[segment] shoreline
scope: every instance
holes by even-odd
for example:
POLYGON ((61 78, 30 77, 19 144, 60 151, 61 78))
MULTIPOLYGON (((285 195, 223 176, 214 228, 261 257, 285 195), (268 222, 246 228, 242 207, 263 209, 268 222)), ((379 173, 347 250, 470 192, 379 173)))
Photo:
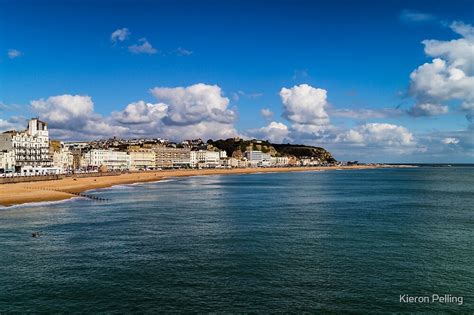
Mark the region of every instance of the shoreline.
POLYGON ((236 169, 167 170, 130 173, 113 176, 96 176, 80 178, 69 177, 61 179, 48 181, 13 183, 9 183, 0 185, 0 206, 7 207, 18 205, 42 202, 49 202, 65 200, 73 198, 84 192, 124 184, 155 182, 175 177, 180 177, 239 174, 255 174, 289 172, 319 171, 334 170, 353 170, 383 168, 391 168, 394 166, 384 165, 356 165, 354 166, 303 167, 248 168, 236 169))

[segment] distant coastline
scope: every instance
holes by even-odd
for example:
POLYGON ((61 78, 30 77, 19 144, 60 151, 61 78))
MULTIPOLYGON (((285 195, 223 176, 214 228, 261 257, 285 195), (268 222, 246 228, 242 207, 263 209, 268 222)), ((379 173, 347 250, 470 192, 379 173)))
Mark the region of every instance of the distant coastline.
POLYGON ((350 170, 365 169, 399 167, 411 167, 407 165, 392 166, 388 165, 355 165, 353 166, 302 167, 284 167, 229 169, 173 170, 151 171, 145 172, 127 173, 115 176, 103 176, 80 178, 71 177, 55 180, 36 182, 29 182, 0 185, 0 206, 10 206, 29 203, 56 201, 74 198, 83 195, 85 191, 110 187, 116 185, 158 181, 172 177, 179 177, 211 175, 243 174, 264 173, 310 171, 343 170, 350 170))

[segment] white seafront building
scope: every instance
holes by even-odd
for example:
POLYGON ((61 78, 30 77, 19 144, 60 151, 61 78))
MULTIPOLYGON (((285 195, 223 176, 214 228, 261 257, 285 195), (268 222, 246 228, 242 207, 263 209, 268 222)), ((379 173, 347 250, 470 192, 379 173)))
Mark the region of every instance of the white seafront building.
POLYGON ((284 156, 280 157, 271 157, 271 165, 274 166, 288 166, 289 162, 289 158, 287 156, 284 156))
POLYGON ((221 159, 226 159, 227 155, 225 151, 215 151, 201 150, 196 151, 191 151, 190 156, 190 165, 194 168, 198 167, 205 168, 214 168, 222 165, 221 159))
POLYGON ((251 167, 263 167, 270 166, 271 164, 271 158, 270 154, 264 153, 261 151, 251 150, 253 151, 246 151, 244 154, 247 159, 248 163, 251 167))
POLYGON ((105 167, 109 170, 126 170, 130 169, 130 157, 127 152, 121 151, 108 150, 100 149, 93 149, 83 155, 83 162, 85 166, 94 168, 105 167))
POLYGON ((23 131, 18 131, 14 130, 5 132, 0 135, 0 152, 3 152, 3 160, 8 162, 3 162, 4 166, 8 163, 9 169, 14 168, 14 172, 21 172, 22 168, 32 168, 51 167, 52 163, 49 150, 49 134, 47 124, 37 118, 33 118, 28 123, 28 128, 23 131), (13 162, 12 157, 10 152, 13 152, 14 163, 13 162), (14 167, 9 166, 13 163, 14 167))
POLYGON ((0 152, 0 174, 3 173, 13 173, 15 170, 15 153, 12 149, 12 151, 5 151, 7 150, 0 152))

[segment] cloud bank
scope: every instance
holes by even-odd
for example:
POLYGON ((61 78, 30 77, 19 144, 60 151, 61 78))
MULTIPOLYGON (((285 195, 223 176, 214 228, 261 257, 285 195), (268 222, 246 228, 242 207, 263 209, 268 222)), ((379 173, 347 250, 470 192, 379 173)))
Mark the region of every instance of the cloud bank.
POLYGON ((414 116, 430 116, 443 114, 449 112, 445 103, 455 101, 461 102, 460 109, 470 114, 474 106, 474 29, 471 25, 460 22, 454 22, 449 26, 454 32, 461 36, 460 38, 448 41, 430 40, 425 40, 422 42, 425 47, 425 52, 428 56, 433 57, 432 61, 424 64, 420 66, 410 74, 410 94, 415 98, 416 104, 407 112, 414 116))
POLYGON ((164 137, 174 140, 203 137, 204 139, 211 138, 225 138, 239 135, 234 126, 236 118, 236 112, 229 107, 229 99, 223 96, 221 88, 216 85, 209 85, 200 83, 185 87, 157 87, 150 89, 150 93, 157 99, 158 103, 149 103, 142 100, 128 104, 123 110, 113 112, 108 116, 103 116, 95 112, 93 99, 87 95, 73 95, 65 94, 31 101, 31 110, 49 123, 50 128, 58 137, 66 139, 87 139, 91 137, 130 136, 164 137))

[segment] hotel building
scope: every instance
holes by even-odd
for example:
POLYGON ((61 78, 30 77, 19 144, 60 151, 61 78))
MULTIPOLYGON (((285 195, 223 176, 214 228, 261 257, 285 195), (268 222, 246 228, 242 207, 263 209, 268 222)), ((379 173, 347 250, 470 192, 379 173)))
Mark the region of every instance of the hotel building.
POLYGON ((105 167, 109 170, 126 170, 130 169, 130 157, 126 152, 110 150, 97 149, 93 149, 83 155, 83 162, 86 166, 91 167, 105 167))
POLYGON ((21 131, 8 131, 0 134, 0 152, 13 152, 15 171, 18 172, 24 167, 49 167, 52 163, 49 150, 49 134, 46 123, 36 118, 34 118, 29 121, 27 130, 21 131))
POLYGON ((195 167, 214 168, 220 165, 221 165, 221 157, 224 158, 226 157, 225 151, 215 151, 200 150, 196 151, 191 151, 191 167, 195 167))

